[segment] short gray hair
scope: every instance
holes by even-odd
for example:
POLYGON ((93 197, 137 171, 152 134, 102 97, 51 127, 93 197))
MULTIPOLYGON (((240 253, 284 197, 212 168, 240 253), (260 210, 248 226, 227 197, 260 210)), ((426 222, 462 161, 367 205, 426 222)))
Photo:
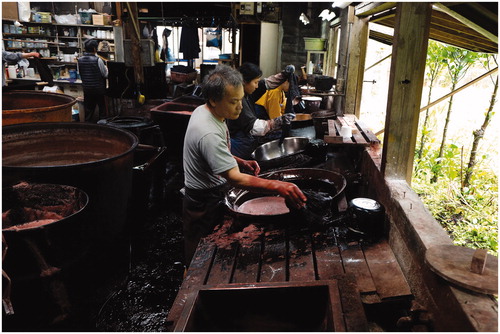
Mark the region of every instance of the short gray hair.
POLYGON ((234 69, 226 65, 218 65, 210 73, 204 77, 202 91, 203 96, 207 102, 210 100, 218 101, 222 100, 226 91, 226 86, 231 86, 238 87, 243 85, 243 79, 241 73, 234 69))

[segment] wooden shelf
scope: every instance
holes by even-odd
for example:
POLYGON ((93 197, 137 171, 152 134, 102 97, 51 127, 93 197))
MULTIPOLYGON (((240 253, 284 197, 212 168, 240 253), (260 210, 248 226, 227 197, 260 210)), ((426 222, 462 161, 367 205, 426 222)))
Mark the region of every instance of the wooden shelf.
POLYGON ((55 64, 68 65, 72 65, 76 66, 77 64, 77 62, 68 62, 60 61, 56 61, 55 64))
POLYGON ((6 37, 16 37, 35 38, 57 38, 54 36, 37 34, 17 34, 7 33, 3 33, 3 36, 6 37))
POLYGON ((24 24, 33 25, 51 25, 54 23, 50 22, 19 22, 24 25, 24 24))
POLYGON ((97 28, 95 29, 104 28, 112 28, 115 26, 109 25, 98 25, 80 24, 68 24, 52 23, 52 25, 57 26, 63 26, 76 27, 80 27, 97 28))
MULTIPOLYGON (((87 38, 92 38, 98 41, 106 41, 114 45, 114 38, 99 38, 85 34, 88 32, 92 32, 96 30, 104 30, 108 31, 114 29, 113 25, 72 24, 49 23, 31 22, 24 22, 32 26, 40 25, 44 27, 51 26, 55 27, 49 32, 53 33, 56 32, 56 36, 50 35, 22 33, 20 34, 7 32, 3 33, 4 40, 12 39, 13 42, 19 42, 24 44, 15 44, 5 49, 8 50, 13 50, 44 49, 53 51, 57 48, 56 52, 71 53, 77 52, 81 53, 83 49, 82 41, 87 38), (41 47, 35 46, 27 48, 26 43, 44 43, 39 40, 46 40, 47 46, 41 47), (72 35, 76 33, 76 36, 72 36, 64 35, 63 30, 68 30, 68 28, 72 28, 72 35), (71 42, 77 42, 76 45, 67 45, 71 42), (13 47, 14 45, 21 47, 13 47)), ((114 51, 107 52, 100 52, 106 54, 114 53, 114 51)), ((11 20, 6 21, 11 22, 11 20)))

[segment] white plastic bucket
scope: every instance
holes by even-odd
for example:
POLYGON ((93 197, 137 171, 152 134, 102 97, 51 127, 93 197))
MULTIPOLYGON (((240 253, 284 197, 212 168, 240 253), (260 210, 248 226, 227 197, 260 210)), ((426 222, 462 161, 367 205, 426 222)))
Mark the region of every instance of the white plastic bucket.
POLYGON ((8 68, 8 75, 10 79, 13 79, 17 77, 17 75, 16 66, 13 65, 9 65, 8 68))

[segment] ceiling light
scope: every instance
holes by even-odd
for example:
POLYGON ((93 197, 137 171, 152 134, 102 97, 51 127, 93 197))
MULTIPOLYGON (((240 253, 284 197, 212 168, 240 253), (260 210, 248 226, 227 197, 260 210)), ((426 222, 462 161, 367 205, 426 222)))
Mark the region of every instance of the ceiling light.
POLYGON ((309 18, 306 14, 302 13, 301 14, 299 18, 301 22, 305 25, 309 24, 310 23, 310 19, 309 18))
POLYGON ((336 7, 343 9, 347 7, 347 6, 351 4, 351 2, 335 1, 334 1, 332 5, 333 8, 337 8, 336 7))
POLYGON ((336 15, 334 11, 331 12, 327 9, 325 9, 320 13, 319 18, 320 16, 323 20, 324 21, 331 21, 334 17, 335 19, 336 15))

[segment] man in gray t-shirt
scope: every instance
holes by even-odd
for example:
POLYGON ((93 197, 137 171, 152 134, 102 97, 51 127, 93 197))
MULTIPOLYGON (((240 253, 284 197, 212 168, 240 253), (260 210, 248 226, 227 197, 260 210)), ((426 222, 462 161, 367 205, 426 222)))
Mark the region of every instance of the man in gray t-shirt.
POLYGON ((237 162, 228 149, 229 139, 229 133, 225 122, 218 119, 211 113, 207 105, 202 105, 195 110, 192 115, 190 121, 190 127, 185 137, 184 148, 184 154, 185 184, 187 188, 200 190, 212 188, 223 185, 227 181, 219 174, 237 166, 237 162))
POLYGON ((281 195, 292 206, 298 208, 302 207, 307 199, 295 184, 281 181, 264 179, 240 172, 240 168, 258 175, 260 168, 256 161, 249 161, 233 156, 230 152, 230 143, 229 132, 225 122, 226 119, 237 119, 241 113, 244 94, 242 77, 239 72, 225 65, 219 65, 205 77, 202 90, 206 103, 195 110, 191 116, 185 136, 184 143, 183 159, 185 179, 185 196, 183 202, 183 221, 186 262, 190 262, 201 237, 208 235, 222 218, 222 201, 225 194, 224 187, 227 183, 238 188, 281 195))

